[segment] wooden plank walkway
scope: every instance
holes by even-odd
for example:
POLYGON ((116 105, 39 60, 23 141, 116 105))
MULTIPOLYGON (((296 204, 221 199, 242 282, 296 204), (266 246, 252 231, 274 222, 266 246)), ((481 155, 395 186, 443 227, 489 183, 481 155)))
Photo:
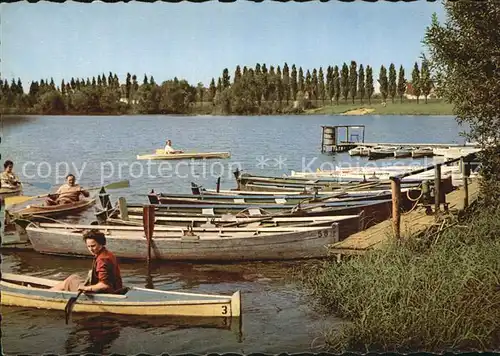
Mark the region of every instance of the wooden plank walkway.
MULTIPOLYGON (((329 252, 337 256, 346 255, 360 255, 371 249, 383 247, 383 243, 394 237, 392 223, 392 218, 371 227, 365 230, 352 235, 341 241, 329 246, 329 252)), ((414 210, 401 215, 401 237, 409 236, 423 232, 429 227, 436 224, 436 220, 434 215, 427 215, 424 207, 418 207, 414 210)), ((462 187, 446 195, 446 200, 450 212, 458 212, 464 210, 464 194, 463 187, 462 187)), ((479 185, 476 178, 468 184, 469 204, 473 203, 477 199, 479 191, 479 185)))

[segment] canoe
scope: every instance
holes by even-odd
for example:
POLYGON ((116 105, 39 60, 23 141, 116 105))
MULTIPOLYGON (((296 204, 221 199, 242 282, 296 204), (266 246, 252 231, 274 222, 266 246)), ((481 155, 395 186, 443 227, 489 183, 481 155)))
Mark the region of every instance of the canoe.
POLYGON ((21 193, 22 191, 22 187, 14 188, 10 188, 0 187, 0 198, 3 198, 11 196, 15 196, 21 193))
MULTIPOLYGON (((239 290, 231 296, 190 293, 158 290, 135 287, 131 287, 124 295, 97 293, 82 294, 74 305, 73 313, 108 313, 129 315, 156 316, 191 316, 214 317, 239 317, 241 313, 241 298, 239 290)), ((53 291, 48 289, 59 282, 55 280, 8 273, 2 273, 0 285, 1 291, 1 304, 8 306, 29 307, 41 309, 47 309, 64 310, 69 298, 77 296, 77 292, 53 291)))
POLYGON ((186 153, 160 154, 158 153, 153 154, 137 155, 137 160, 172 160, 193 159, 206 159, 225 158, 229 158, 231 153, 227 152, 188 152, 186 153))
POLYGON ((34 205, 28 205, 27 207, 17 210, 8 211, 13 217, 13 219, 29 219, 31 220, 42 219, 45 217, 62 217, 70 215, 76 214, 85 210, 92 206, 96 203, 96 198, 90 199, 83 199, 75 203, 55 205, 54 206, 34 205))
MULTIPOLYGON (((175 231, 154 231, 152 240, 151 259, 174 261, 212 261, 217 262, 263 260, 288 260, 327 257, 326 245, 339 241, 339 223, 334 223, 328 227, 291 227, 247 229, 247 231, 233 232, 222 229, 215 229, 205 232, 187 229, 175 231)), ((32 223, 26 229, 30 241, 35 251, 48 254, 91 257, 90 253, 81 239, 84 230, 68 224, 36 224, 32 223)), ((87 225, 91 227, 102 231, 106 234, 106 246, 119 258, 142 260, 147 259, 147 241, 142 227, 126 226, 115 226, 87 225)))

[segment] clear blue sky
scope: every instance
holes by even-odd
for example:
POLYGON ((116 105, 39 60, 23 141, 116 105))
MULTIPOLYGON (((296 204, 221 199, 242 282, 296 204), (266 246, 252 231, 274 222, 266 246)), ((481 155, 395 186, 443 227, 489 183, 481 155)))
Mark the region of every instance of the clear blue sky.
POLYGON ((358 64, 373 65, 375 78, 381 64, 388 66, 392 60, 398 68, 402 63, 409 78, 412 66, 424 49, 421 43, 425 29, 430 23, 432 13, 437 12, 440 19, 444 17, 443 4, 424 1, 392 3, 388 2, 368 3, 360 1, 345 3, 339 1, 298 3, 263 2, 257 3, 241 0, 234 3, 209 2, 198 4, 186 2, 176 4, 159 2, 151 4, 134 2, 113 4, 99 3, 85 4, 70 2, 59 4, 46 2, 1 4, 2 21, 1 26, 1 77, 10 79, 20 77, 26 92, 31 81, 53 77, 58 86, 63 79, 90 77, 111 71, 123 81, 127 72, 137 75, 141 83, 144 74, 153 75, 157 82, 177 77, 186 79, 193 85, 201 81, 207 86, 211 78, 220 76, 224 68, 228 68, 232 79, 237 64, 254 67, 256 63, 266 63, 267 67, 281 65, 285 62, 310 69, 356 60, 358 64))

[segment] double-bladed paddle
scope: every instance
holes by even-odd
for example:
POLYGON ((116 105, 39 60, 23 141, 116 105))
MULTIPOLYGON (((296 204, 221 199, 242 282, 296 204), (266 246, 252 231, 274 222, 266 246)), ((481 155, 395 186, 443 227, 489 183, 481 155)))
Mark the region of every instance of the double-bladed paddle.
MULTIPOLYGON (((48 196, 52 194, 49 194, 51 193, 35 196, 20 196, 6 197, 4 201, 6 205, 20 204, 26 201, 38 198, 43 198, 48 196)), ((128 180, 121 180, 123 181, 114 182, 104 186, 105 189, 119 189, 126 188, 130 186, 130 184, 128 180)), ((100 189, 103 187, 101 186, 97 186, 99 187, 94 187, 86 189, 87 190, 93 190, 100 189)))

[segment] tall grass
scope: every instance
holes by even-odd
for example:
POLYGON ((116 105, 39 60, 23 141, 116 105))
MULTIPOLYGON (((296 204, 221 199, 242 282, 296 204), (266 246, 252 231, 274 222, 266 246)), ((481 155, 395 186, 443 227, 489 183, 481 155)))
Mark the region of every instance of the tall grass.
POLYGON ((416 351, 439 352, 449 350, 482 350, 500 349, 500 208, 477 211, 466 221, 461 221, 440 233, 412 239, 402 243, 394 243, 383 250, 372 252, 362 257, 355 258, 338 265, 333 262, 326 262, 312 270, 301 272, 305 284, 326 311, 335 313, 352 321, 338 331, 327 331, 325 336, 329 348, 338 351, 395 351, 399 352, 416 351))

